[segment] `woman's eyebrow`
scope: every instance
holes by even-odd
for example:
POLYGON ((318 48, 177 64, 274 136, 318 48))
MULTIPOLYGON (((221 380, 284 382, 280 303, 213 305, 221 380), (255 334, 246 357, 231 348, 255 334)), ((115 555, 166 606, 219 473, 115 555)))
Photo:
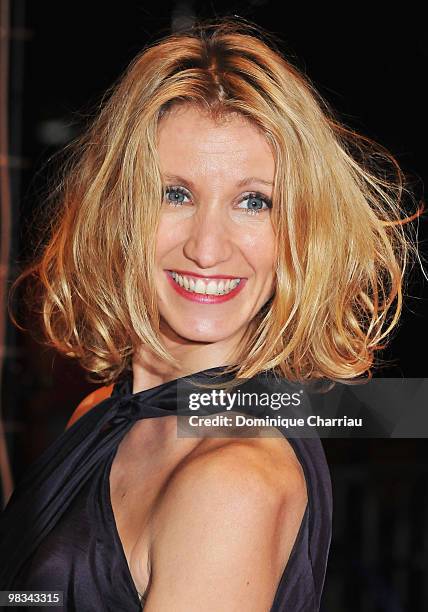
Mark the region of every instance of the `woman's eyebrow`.
POLYGON ((259 183, 268 186, 273 186, 273 182, 262 179, 257 177, 246 177, 238 182, 236 186, 241 187, 251 183, 259 183))
MULTIPOLYGON (((249 184, 253 183, 257 183, 262 184, 268 186, 273 186, 273 183, 257 177, 245 177, 236 183, 236 187, 242 187, 249 184)), ((175 174, 167 174, 163 176, 165 180, 177 182, 189 187, 189 188, 194 189, 195 187, 194 183, 190 180, 175 174)))

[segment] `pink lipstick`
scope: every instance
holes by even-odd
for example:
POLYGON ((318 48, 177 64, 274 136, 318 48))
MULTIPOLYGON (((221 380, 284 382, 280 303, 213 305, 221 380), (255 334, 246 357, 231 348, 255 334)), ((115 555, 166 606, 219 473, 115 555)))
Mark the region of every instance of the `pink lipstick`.
MULTIPOLYGON (((169 282, 177 293, 183 297, 191 301, 206 304, 218 304, 229 300, 235 297, 243 288, 247 280, 246 278, 242 278, 237 286, 228 293, 224 295, 220 295, 204 294, 187 291, 185 288, 180 286, 171 276, 171 271, 165 270, 169 282)), ((211 279, 220 278, 228 279, 229 278, 236 278, 238 277, 224 276, 210 276, 202 277, 196 274, 192 274, 192 276, 211 279)))

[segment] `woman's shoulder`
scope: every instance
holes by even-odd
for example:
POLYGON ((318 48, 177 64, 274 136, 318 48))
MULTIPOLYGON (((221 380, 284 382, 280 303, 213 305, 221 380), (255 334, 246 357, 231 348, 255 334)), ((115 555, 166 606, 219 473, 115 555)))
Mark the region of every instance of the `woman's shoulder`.
POLYGON ((95 390, 86 396, 78 405, 72 414, 66 426, 66 430, 67 429, 92 408, 108 397, 110 397, 113 390, 113 384, 107 386, 103 386, 95 390))
MULTIPOLYGON (((298 519, 303 515, 308 499, 304 472, 291 446, 285 439, 275 438, 247 439, 204 439, 194 452, 174 470, 153 517, 153 534, 160 528, 171 523, 172 515, 176 515, 174 521, 204 508, 205 518, 221 521, 228 520, 230 508, 239 509, 240 513, 267 513, 271 516, 282 517, 296 515, 298 519)), ((281 521, 282 527, 278 525, 278 529, 294 529, 292 521, 281 521)))
POLYGON ((189 471, 198 470, 203 467, 208 475, 212 472, 214 478, 219 474, 233 474, 234 478, 246 479, 248 475, 252 476, 254 481, 267 488, 271 486, 278 492, 283 488, 289 491, 293 486, 298 488, 305 483, 304 473, 300 462, 293 447, 283 435, 274 437, 250 437, 226 439, 218 438, 205 438, 195 453, 191 458, 186 467, 189 471))
MULTIPOLYGON (((305 480, 299 463, 292 455, 289 448, 278 439, 204 440, 199 446, 196 453, 177 467, 164 490, 151 519, 150 556, 155 566, 165 572, 165 576, 178 575, 180 581, 190 568, 200 567, 201 576, 194 576, 205 584, 204 567, 218 573, 220 583, 224 567, 236 577, 238 589, 244 578, 260 588, 272 588, 271 597, 287 562, 298 533, 307 504, 305 480), (190 556, 190 566, 183 568, 182 559, 190 556), (205 555, 205 563, 200 563, 201 554, 205 555), (176 553, 171 556, 171 548, 176 553)), ((158 579, 158 590, 163 590, 162 574, 158 579)))

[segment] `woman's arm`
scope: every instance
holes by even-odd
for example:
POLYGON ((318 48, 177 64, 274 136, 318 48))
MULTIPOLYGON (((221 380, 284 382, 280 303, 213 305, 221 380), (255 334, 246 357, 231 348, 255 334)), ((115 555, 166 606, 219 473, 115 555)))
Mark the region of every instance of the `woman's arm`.
POLYGON ((145 611, 173 610, 177 612, 193 612, 202 609, 207 612, 266 612, 271 607, 278 584, 297 535, 307 502, 305 481, 301 468, 288 457, 279 465, 277 456, 268 456, 258 448, 240 441, 197 457, 179 470, 170 481, 154 514, 150 553, 152 573, 145 611))
POLYGON ((74 411, 67 424, 65 429, 67 429, 76 421, 94 406, 102 401, 111 395, 113 388, 113 384, 108 386, 104 386, 97 389, 91 393, 82 400, 74 411))

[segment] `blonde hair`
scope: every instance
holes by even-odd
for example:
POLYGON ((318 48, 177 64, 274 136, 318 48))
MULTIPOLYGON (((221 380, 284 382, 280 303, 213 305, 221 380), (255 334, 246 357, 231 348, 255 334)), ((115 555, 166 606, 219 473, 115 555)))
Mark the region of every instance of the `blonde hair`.
POLYGON ((167 363, 178 366, 161 341, 154 277, 154 242, 164 194, 156 147, 158 120, 177 104, 192 103, 218 119, 230 112, 240 113, 263 131, 274 152, 276 165, 271 216, 276 235, 276 292, 250 324, 229 371, 244 379, 271 369, 293 382, 328 378, 344 382, 370 372, 375 352, 397 323, 401 314, 405 269, 417 249, 402 225, 421 214, 422 208, 410 218, 402 219, 404 176, 393 156, 378 144, 341 124, 312 84, 278 50, 272 38, 255 25, 229 18, 207 23, 201 22, 189 31, 164 37, 138 54, 114 88, 87 130, 67 147, 68 158, 51 199, 54 203, 48 240, 37 257, 16 279, 11 292, 25 279, 31 280, 25 303, 38 305, 45 342, 64 354, 76 359, 104 385, 116 381, 124 370, 130 370, 133 352, 142 342, 167 363), (394 171, 389 177, 381 162, 388 162, 394 171))

